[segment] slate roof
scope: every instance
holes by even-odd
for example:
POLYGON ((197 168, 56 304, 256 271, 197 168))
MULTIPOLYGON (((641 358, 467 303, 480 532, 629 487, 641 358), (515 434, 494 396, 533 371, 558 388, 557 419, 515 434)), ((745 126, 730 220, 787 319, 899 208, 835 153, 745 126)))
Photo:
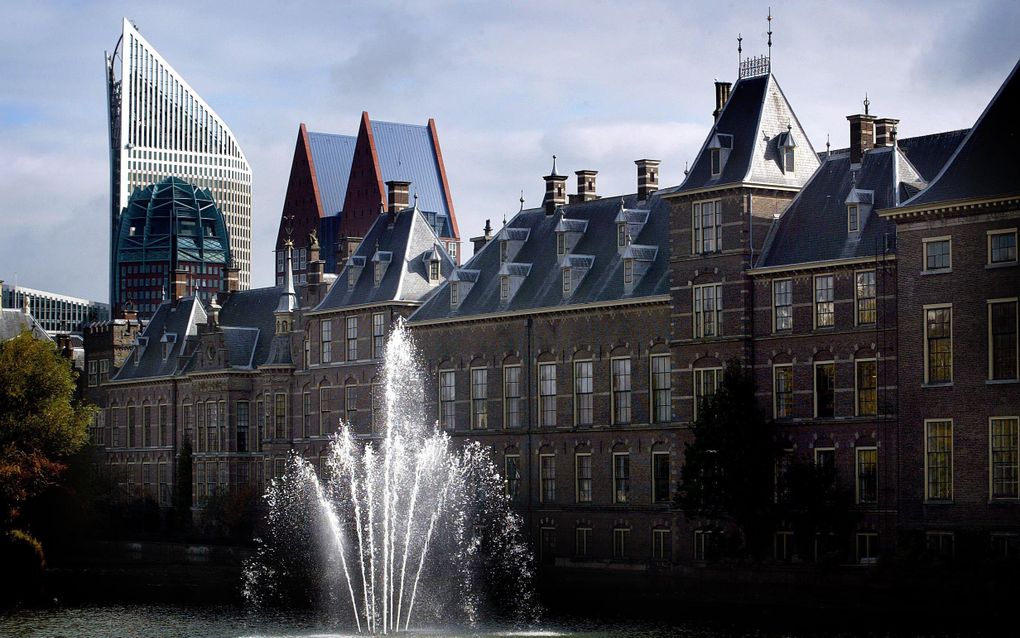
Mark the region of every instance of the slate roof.
POLYGON ((183 372, 188 363, 179 359, 188 337, 196 336, 198 324, 206 322, 207 316, 202 303, 194 296, 180 298, 176 308, 171 302, 165 301, 156 310, 136 344, 113 380, 120 381, 154 377, 172 376, 183 372), (171 351, 164 361, 162 355, 161 340, 163 333, 174 336, 174 343, 171 351))
MULTIPOLYGON (((737 80, 733 87, 729 98, 696 157, 684 182, 678 186, 659 192, 665 195, 734 183, 749 182, 798 188, 803 185, 818 165, 818 158, 796 116, 773 75, 769 74, 737 80), (720 174, 712 177, 710 149, 718 135, 732 136, 732 148, 720 174), (779 144, 791 137, 797 149, 795 172, 785 172, 781 169, 779 144)), ((723 137, 724 145, 729 140, 723 137)))
POLYGON ((500 252, 497 239, 490 241, 457 272, 457 279, 464 281, 476 280, 455 310, 451 309, 449 283, 445 284, 412 315, 410 322, 423 321, 610 301, 669 294, 668 252, 669 205, 655 192, 645 201, 638 201, 636 194, 604 198, 562 206, 559 211, 568 222, 561 224, 561 214, 547 215, 542 207, 521 211, 508 222, 509 234, 522 235, 517 229, 529 230, 527 240, 513 258, 515 272, 522 272, 521 265, 530 265, 527 276, 508 303, 500 299, 500 252), (631 295, 625 295, 622 258, 618 250, 616 220, 622 199, 627 209, 651 209, 648 221, 632 240, 634 244, 658 248, 652 261, 631 295), (588 223, 585 232, 571 252, 580 261, 589 262, 591 268, 571 295, 564 299, 561 270, 557 259, 555 230, 557 225, 579 227, 578 221, 588 223))
POLYGON ((52 340, 35 318, 32 315, 30 311, 27 315, 22 309, 4 308, 0 310, 0 341, 4 341, 12 339, 16 337, 25 329, 30 330, 34 337, 41 340, 50 341, 52 340))
POLYGON ((898 179, 893 181, 893 147, 882 147, 866 151, 852 181, 849 153, 831 153, 786 210, 771 226, 756 267, 768 267, 879 255, 885 251, 885 235, 895 235, 895 223, 876 214, 876 210, 895 206, 894 187, 900 190, 900 201, 928 186, 924 175, 933 175, 947 162, 963 136, 963 130, 903 139, 898 154, 898 179), (868 215, 862 216, 860 232, 852 233, 848 231, 847 202, 854 185, 859 193, 856 198, 866 204, 870 198, 873 207, 868 215), (917 168, 917 163, 924 167, 923 171, 917 168))
POLYGON ((421 210, 435 213, 445 217, 444 236, 453 236, 449 225, 450 213, 442 180, 438 158, 428 126, 370 120, 383 183, 394 180, 411 182, 410 195, 418 194, 418 205, 421 210))
POLYGON ((1020 111, 1020 62, 1018 62, 949 162, 926 189, 901 205, 910 207, 965 199, 1001 197, 1020 194, 1020 165, 1015 156, 1015 150, 1020 140, 1020 123, 1017 115, 1020 111))
POLYGON ((248 365, 258 366, 267 360, 271 341, 275 331, 275 320, 274 309, 282 291, 282 287, 266 287, 230 293, 226 299, 220 312, 220 325, 224 332, 231 365, 244 367, 248 365), (245 330, 250 333, 253 328, 258 335, 242 334, 245 330))
POLYGON ((353 255, 355 261, 364 263, 353 287, 349 285, 349 271, 351 265, 347 264, 330 287, 322 301, 312 312, 341 308, 354 305, 379 304, 394 301, 420 302, 435 290, 437 286, 428 282, 428 259, 438 252, 441 264, 440 271, 444 280, 452 274, 455 264, 440 243, 436 234, 421 211, 409 207, 398 214, 391 229, 390 215, 385 214, 378 217, 353 255), (379 285, 375 286, 373 257, 378 253, 391 253, 390 262, 379 285))
POLYGON ((308 131, 307 136, 324 215, 328 216, 335 215, 343 210, 357 137, 353 136, 308 131))

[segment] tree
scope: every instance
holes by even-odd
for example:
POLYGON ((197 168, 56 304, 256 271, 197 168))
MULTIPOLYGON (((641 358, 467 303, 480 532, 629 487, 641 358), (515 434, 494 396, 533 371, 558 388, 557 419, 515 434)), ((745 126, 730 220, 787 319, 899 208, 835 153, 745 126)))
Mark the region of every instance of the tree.
POLYGON ((797 550, 801 557, 810 557, 817 551, 819 560, 837 562, 842 558, 841 542, 854 527, 859 518, 852 510, 853 494, 837 484, 835 468, 828 466, 822 466, 809 462, 798 462, 790 465, 782 478, 784 498, 778 503, 782 516, 792 526, 797 550))
POLYGON ((193 454, 190 438, 185 436, 177 458, 176 483, 173 495, 174 507, 178 522, 185 527, 190 522, 190 518, 193 494, 192 493, 193 454))
POLYGON ((677 503, 688 518, 701 517, 731 522, 742 534, 745 551, 755 558, 761 558, 769 544, 775 521, 775 472, 781 449, 776 440, 774 424, 759 409, 755 399, 755 386, 751 372, 743 369, 738 361, 729 361, 716 394, 702 400, 698 408, 698 416, 692 427, 693 441, 687 443, 677 503))
POLYGON ((81 448, 87 440, 87 429, 95 408, 75 400, 75 376, 70 361, 60 356, 53 344, 35 339, 29 332, 23 331, 19 336, 0 344, 0 526, 10 526, 24 502, 54 483, 66 468, 67 459, 81 448))

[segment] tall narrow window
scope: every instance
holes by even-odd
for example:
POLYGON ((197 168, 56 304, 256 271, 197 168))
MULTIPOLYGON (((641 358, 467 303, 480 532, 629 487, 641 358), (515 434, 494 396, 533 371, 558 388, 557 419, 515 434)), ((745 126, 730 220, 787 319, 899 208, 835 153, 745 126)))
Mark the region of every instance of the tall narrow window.
POLYGON ((307 438, 311 436, 311 393, 307 391, 302 393, 302 437, 307 438))
POLYGON ((504 366, 504 428, 519 428, 521 425, 521 385, 520 380, 521 366, 518 365, 504 366))
POLYGON ((346 317, 346 345, 347 361, 356 361, 358 358, 358 317, 346 317))
POLYGON ((556 396, 557 391, 556 384, 556 363, 541 363, 539 366, 539 411, 540 425, 544 427, 554 427, 556 424, 557 403, 556 396))
POLYGON ((557 255, 562 256, 566 254, 566 249, 565 234, 561 232, 556 233, 556 237, 557 255))
POLYGON ((580 526, 575 529, 575 553, 578 558, 586 558, 590 556, 592 528, 587 526, 580 526))
POLYGON ((773 307, 774 329, 775 332, 791 330, 793 317, 792 308, 792 280, 789 279, 773 280, 773 307))
POLYGON ((576 500, 579 503, 590 503, 592 500, 592 476, 591 453, 577 453, 575 457, 576 500))
POLYGON ((859 360, 855 362, 856 372, 856 412, 858 416, 872 416, 877 414, 877 360, 859 360))
POLYGON ((707 285, 694 286, 693 290, 694 316, 694 337, 699 338, 718 336, 721 332, 720 328, 721 322, 721 302, 722 284, 709 284, 707 285))
POLYGON ((168 446, 172 445, 170 438, 170 434, 168 426, 168 408, 167 404, 161 402, 158 406, 158 445, 163 446, 168 446))
POLYGON ((925 308, 925 383, 948 383, 952 381, 952 305, 925 308))
POLYGON ((718 176, 721 172, 721 150, 717 148, 710 149, 710 160, 711 176, 718 176))
POLYGON ((332 341, 332 321, 329 319, 323 319, 320 324, 321 340, 321 363, 328 363, 331 361, 332 341))
POLYGON ((319 423, 318 436, 325 436, 331 433, 334 429, 331 420, 331 414, 329 398, 330 390, 329 386, 319 387, 319 423))
POLYGON ((614 503, 627 503, 629 500, 630 488, 630 457, 628 453, 613 453, 613 460, 614 503))
POLYGON ((721 207, 719 199, 714 201, 696 202, 693 206, 693 243, 692 252, 698 254, 712 253, 721 250, 721 207))
POLYGON ((237 401, 235 406, 236 414, 236 452, 247 452, 249 449, 249 435, 250 405, 248 401, 237 401))
POLYGON ((509 276, 503 274, 500 278, 500 297, 503 302, 509 300, 510 292, 510 281, 509 276))
POLYGON ((630 532, 629 528, 614 528, 613 533, 613 559, 624 559, 628 557, 629 536, 630 532))
POLYGON ((951 269, 952 264, 951 259, 951 239, 948 237, 941 237, 922 240, 924 256, 924 271, 929 272, 947 271, 951 269))
POLYGON ((373 313, 373 358, 378 359, 382 358, 384 353, 385 339, 385 317, 384 313, 373 313))
POLYGON ((628 284, 628 285, 633 283, 633 278, 634 266, 633 259, 628 258, 623 260, 623 272, 624 284, 628 284))
POLYGON ((856 319, 858 325, 876 324, 877 311, 876 272, 872 270, 855 272, 856 319))
POLYGON ((694 369, 694 419, 697 420, 699 412, 704 402, 714 395, 719 386, 722 376, 722 368, 694 369))
POLYGON ((792 365, 777 365, 773 367, 774 377, 774 383, 773 387, 774 401, 774 414, 776 419, 792 417, 793 411, 793 369, 792 365))
POLYGON ((505 494, 512 500, 516 500, 518 496, 520 481, 520 455, 506 455, 504 468, 505 484, 505 494))
POLYGON ((815 327, 818 328, 834 327, 834 277, 831 275, 821 275, 814 278, 815 303, 815 327))
POLYGON ((1017 262, 1017 229, 1008 229, 1001 231, 988 231, 988 263, 993 265, 1015 263, 1017 262))
POLYGON ((561 273, 562 281, 562 291, 564 295, 569 295, 572 290, 572 285, 571 268, 563 268, 561 273))
POLYGON ((357 386, 353 383, 348 383, 344 389, 344 401, 345 419, 348 425, 353 426, 356 418, 357 410, 357 386))
POLYGON ((450 283, 450 300, 451 306, 455 308, 459 305, 460 301, 459 288, 459 282, 454 281, 450 283))
POLYGON ((440 388, 440 425, 445 429, 451 429, 455 428, 455 372, 451 370, 444 370, 439 372, 440 388))
POLYGON ((670 456, 668 452, 653 452, 652 457, 652 499, 654 503, 665 503, 670 501, 670 456))
POLYGON ((627 226, 626 222, 617 224, 617 243, 618 247, 622 247, 626 245, 627 226))
POLYGON ((540 498, 542 503, 553 503, 556 499, 556 475, 555 456, 551 454, 540 454, 540 498))
POLYGON ((1016 417, 990 418, 990 479, 991 499, 1017 499, 1020 495, 1018 488, 1018 478, 1020 478, 1020 433, 1020 420, 1016 417))
POLYGON ((953 453, 952 428, 952 420, 925 420, 925 439, 926 499, 930 501, 950 501, 953 497, 953 476, 952 457, 953 453))
POLYGON ((471 368, 471 393, 472 415, 472 427, 475 429, 486 429, 488 425, 487 420, 487 409, 488 405, 487 394, 487 370, 484 368, 471 368))
POLYGON ((859 231, 860 220, 859 217, 859 208, 856 204, 847 205, 848 217, 848 231, 852 233, 859 231))
POLYGON ((652 418, 654 423, 667 423, 672 420, 671 389, 671 359, 669 354, 651 355, 652 418))
POLYGON ((1018 378, 1018 305, 1017 300, 992 301, 988 302, 989 324, 989 379, 994 380, 1009 380, 1018 378))
POLYGON ((283 393, 276 393, 274 400, 274 414, 275 438, 279 439, 283 439, 287 438, 286 408, 287 400, 287 395, 283 393))
POLYGON ((785 172, 791 173, 795 171, 795 148, 785 148, 784 153, 784 168, 785 172))
POLYGON ((669 529, 652 529, 652 557, 656 560, 668 560, 671 556, 671 533, 669 529))
POLYGON ((815 364, 815 416, 819 418, 830 418, 834 416, 834 397, 835 375, 835 364, 831 362, 815 364))
POLYGON ((628 424, 631 420, 631 363, 629 358, 615 358, 611 360, 612 366, 613 420, 614 424, 628 424))
POLYGON ((856 454, 856 503, 861 504, 871 504, 877 502, 878 469, 878 462, 877 447, 856 447, 856 454))
POLYGON ((575 420, 575 425, 592 425, 593 421, 593 364, 591 360, 577 361, 574 364, 575 388, 574 396, 575 420))
POLYGON ((206 451, 218 451, 219 432, 220 426, 218 406, 215 401, 206 401, 207 415, 207 440, 206 451))

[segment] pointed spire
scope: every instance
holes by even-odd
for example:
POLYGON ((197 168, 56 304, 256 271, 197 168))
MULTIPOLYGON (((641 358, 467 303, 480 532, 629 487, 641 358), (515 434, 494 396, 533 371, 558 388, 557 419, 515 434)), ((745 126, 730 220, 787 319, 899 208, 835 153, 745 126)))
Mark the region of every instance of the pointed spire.
POLYGON ((520 200, 520 211, 523 211, 525 201, 523 189, 521 191, 519 202, 520 200))
POLYGON ((827 131, 826 144, 826 158, 828 159, 831 154, 831 150, 830 139, 829 133, 827 131))
POLYGON ((558 176, 558 174, 556 170, 556 162, 557 156, 554 154, 552 157, 552 169, 550 175, 551 176, 558 176))
POLYGON ((294 286, 292 259, 293 242, 289 239, 285 243, 286 255, 284 285, 284 289, 281 293, 276 313, 289 313, 294 311, 297 307, 297 298, 294 286))

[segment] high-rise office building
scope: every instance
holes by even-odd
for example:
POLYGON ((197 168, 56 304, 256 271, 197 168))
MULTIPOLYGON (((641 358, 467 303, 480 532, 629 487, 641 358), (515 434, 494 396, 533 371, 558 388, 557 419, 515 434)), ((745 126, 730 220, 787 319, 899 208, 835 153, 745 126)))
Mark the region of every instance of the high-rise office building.
POLYGON ((110 302, 112 308, 125 300, 120 299, 119 273, 113 267, 120 219, 133 193, 170 177, 177 177, 211 193, 226 222, 233 265, 239 270, 239 288, 246 289, 250 286, 251 260, 251 170, 243 151, 227 125, 215 112, 142 36, 131 22, 124 19, 122 35, 112 53, 106 56, 111 166, 111 187, 110 302))

